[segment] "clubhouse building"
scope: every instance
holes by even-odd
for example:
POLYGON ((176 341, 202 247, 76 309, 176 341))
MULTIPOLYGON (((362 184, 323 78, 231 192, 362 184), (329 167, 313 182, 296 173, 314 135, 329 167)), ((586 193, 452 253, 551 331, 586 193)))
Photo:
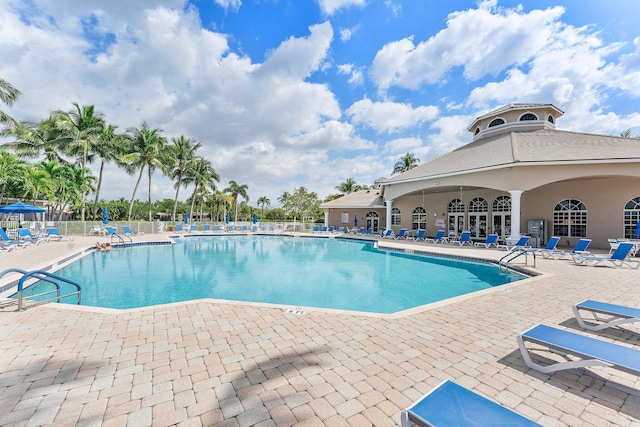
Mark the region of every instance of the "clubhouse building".
POLYGON ((533 243, 542 246, 550 236, 561 236, 561 245, 573 246, 579 238, 590 238, 594 248, 608 248, 608 238, 634 238, 640 215, 640 139, 556 130, 556 122, 564 113, 552 104, 509 104, 479 117, 467 128, 473 135, 472 142, 433 160, 391 178, 378 180, 373 189, 355 192, 322 205, 325 213, 325 226, 354 227, 356 216, 360 227, 371 228, 376 232, 392 228, 396 233, 403 228, 411 230, 426 229, 426 236, 434 236, 438 230, 445 230, 448 236, 457 236, 464 230, 471 231, 473 239, 483 241, 489 233, 497 233, 503 240, 514 241, 522 234, 531 235, 533 243))

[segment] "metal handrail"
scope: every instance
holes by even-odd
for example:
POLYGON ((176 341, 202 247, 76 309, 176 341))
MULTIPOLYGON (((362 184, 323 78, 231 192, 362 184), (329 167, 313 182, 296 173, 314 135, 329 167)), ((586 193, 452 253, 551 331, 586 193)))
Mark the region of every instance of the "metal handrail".
POLYGON ((513 250, 508 253, 504 256, 500 258, 499 263, 499 267, 502 271, 503 266, 506 273, 509 269, 509 263, 523 255, 525 255, 525 265, 528 265, 528 255, 531 254, 533 255, 533 268, 537 267, 536 266, 536 254, 534 251, 524 248, 520 248, 513 250))
POLYGON ((81 299, 81 286, 76 282, 48 272, 41 270, 28 271, 17 268, 11 268, 0 272, 0 278, 8 273, 13 272, 19 273, 23 275, 18 282, 17 297, 18 311, 22 310, 25 302, 29 302, 33 304, 42 304, 50 301, 54 301, 58 302, 62 299, 70 296, 77 295, 77 304, 80 305, 81 299), (51 283, 57 288, 52 291, 46 291, 39 294, 33 295, 28 298, 23 297, 23 291, 25 282, 31 278, 51 283), (69 284, 75 287, 77 291, 62 295, 60 293, 60 285, 55 281, 61 281, 69 284), (29 298, 31 298, 50 294, 56 292, 56 296, 39 301, 34 301, 29 298))

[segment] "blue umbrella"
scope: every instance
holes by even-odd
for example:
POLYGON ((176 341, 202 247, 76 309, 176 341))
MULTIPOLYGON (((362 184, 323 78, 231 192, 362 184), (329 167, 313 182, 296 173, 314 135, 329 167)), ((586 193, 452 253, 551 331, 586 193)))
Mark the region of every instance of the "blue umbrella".
POLYGON ((356 213, 354 216, 354 227, 357 227, 358 225, 358 217, 356 213))
POLYGON ((188 212, 184 212, 184 216, 183 214, 184 219, 184 223, 187 224, 189 220, 188 212))
POLYGON ((258 221, 258 217, 257 214, 254 213, 253 216, 253 222, 255 225, 258 221))
POLYGON ((225 222, 227 225, 230 221, 230 217, 229 213, 227 213, 225 218, 225 222))
POLYGON ((108 209, 105 207, 103 207, 103 211, 102 218, 104 224, 108 224, 109 222, 108 209))
POLYGON ((0 207, 0 213, 20 213, 24 214, 33 213, 41 213, 46 211, 46 209, 32 205, 21 203, 23 202, 15 202, 17 203, 10 204, 0 207))

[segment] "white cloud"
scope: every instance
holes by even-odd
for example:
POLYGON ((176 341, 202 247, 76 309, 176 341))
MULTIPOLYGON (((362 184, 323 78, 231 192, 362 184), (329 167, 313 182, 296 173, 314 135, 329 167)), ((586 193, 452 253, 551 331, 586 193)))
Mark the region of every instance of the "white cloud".
POLYGON ((363 99, 355 103, 346 110, 346 114, 351 117, 352 123, 359 124, 372 128, 379 133, 391 133, 420 125, 437 117, 438 113, 438 108, 433 106, 420 106, 415 108, 408 104, 392 102, 373 102, 368 99, 363 99))
POLYGON ((462 67, 466 78, 472 81, 488 74, 496 74, 506 67, 524 63, 541 51, 547 48, 546 42, 559 24, 558 20, 564 11, 563 7, 557 7, 525 13, 518 9, 497 9, 495 0, 481 2, 478 8, 450 14, 447 20, 447 27, 425 41, 414 44, 414 36, 388 43, 378 51, 372 65, 371 75, 376 84, 382 91, 392 86, 415 89, 426 83, 436 83, 447 78, 447 73, 454 67, 462 67))
POLYGON ((243 2, 240 0, 215 0, 215 3, 219 5, 225 9, 229 9, 238 10, 243 2))
POLYGON ((337 66, 338 72, 342 74, 345 74, 349 76, 348 82, 352 85, 355 86, 364 84, 364 75, 363 71, 356 67, 352 64, 343 64, 337 66))
POLYGON ((365 0, 317 0, 320 8, 323 13, 329 16, 333 15, 335 13, 341 9, 344 9, 352 6, 365 7, 365 0))

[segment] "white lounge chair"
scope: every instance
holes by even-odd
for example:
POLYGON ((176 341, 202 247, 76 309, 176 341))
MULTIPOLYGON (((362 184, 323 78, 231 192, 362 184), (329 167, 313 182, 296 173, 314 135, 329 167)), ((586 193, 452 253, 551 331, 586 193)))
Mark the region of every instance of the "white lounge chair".
POLYGON ((472 247, 473 243, 471 240, 471 232, 469 231, 463 231, 460 238, 455 240, 451 240, 450 243, 453 244, 458 244, 459 246, 463 246, 464 244, 468 244, 472 247))
POLYGON ((572 256, 578 254, 588 254, 590 253, 587 249, 591 242, 591 239, 580 239, 576 244, 573 250, 569 252, 562 250, 556 250, 545 252, 541 252, 544 258, 562 259, 566 256, 572 256))
POLYGON ((560 370, 598 366, 612 367, 636 374, 640 374, 640 350, 587 336, 548 326, 539 324, 517 336, 517 341, 525 363, 528 367, 543 373, 552 373, 560 370), (565 359, 568 354, 575 356, 576 360, 563 361, 552 363, 548 365, 542 365, 533 361, 529 349, 525 346, 526 341, 545 347, 555 353, 562 354, 565 359))
POLYGON ((612 266, 617 267, 629 266, 638 269, 640 266, 640 260, 630 259, 628 258, 635 245, 630 242, 621 242, 612 255, 606 257, 593 255, 587 255, 579 253, 573 255, 573 260, 576 264, 588 266, 596 266, 604 263, 608 263, 612 266))
POLYGON ((75 237, 67 235, 62 235, 57 228, 47 228, 47 233, 51 240, 59 241, 64 240, 68 240, 73 241, 75 237))
POLYGON ((498 237, 500 237, 496 234, 489 234, 484 242, 475 242, 474 246, 482 246, 485 248, 489 248, 493 246, 497 248, 498 242, 498 237))
POLYGON ((520 236, 519 240, 513 244, 505 243, 507 244, 500 244, 496 246, 499 249, 504 249, 508 251, 511 251, 519 249, 529 249, 528 243, 530 239, 530 236, 520 236))
POLYGON ((640 309, 631 307, 590 300, 586 300, 572 306, 572 310, 580 326, 591 331, 598 331, 623 324, 629 323, 640 322, 640 309), (587 311, 591 313, 596 321, 604 323, 594 325, 585 323, 580 311, 587 311), (610 317, 601 317, 601 315, 605 315, 610 317))
POLYGON ((413 423, 422 426, 535 426, 539 425, 512 410, 467 389, 449 380, 446 380, 415 403, 401 412, 401 427, 410 427, 413 423))

